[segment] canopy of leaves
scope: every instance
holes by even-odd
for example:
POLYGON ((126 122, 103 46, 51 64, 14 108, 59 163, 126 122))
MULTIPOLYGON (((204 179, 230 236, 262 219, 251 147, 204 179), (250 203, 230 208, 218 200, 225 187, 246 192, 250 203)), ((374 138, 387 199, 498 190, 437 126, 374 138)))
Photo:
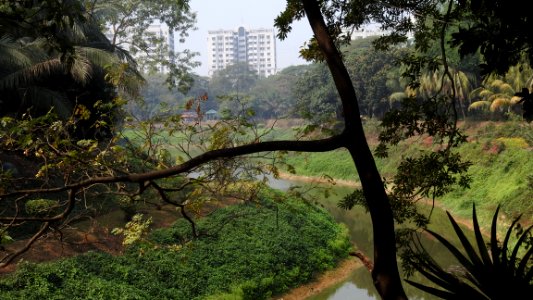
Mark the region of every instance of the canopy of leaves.
POLYGON ((482 65, 484 73, 496 72, 502 74, 506 72, 509 67, 517 64, 522 59, 522 55, 526 56, 530 62, 533 62, 533 34, 530 29, 532 18, 529 7, 525 7, 523 1, 513 0, 463 0, 458 2, 458 10, 462 10, 465 14, 461 16, 462 23, 457 31, 453 36, 452 44, 459 46, 460 53, 463 55, 480 52, 486 63, 482 65))
POLYGON ((101 1, 83 0, 89 14, 99 23, 101 30, 105 31, 110 38, 110 42, 115 49, 122 49, 127 51, 138 60, 140 69, 145 70, 146 73, 154 73, 163 68, 167 70, 166 83, 171 87, 177 87, 183 94, 192 86, 191 70, 200 64, 193 59, 197 54, 188 50, 178 51, 174 43, 183 43, 191 30, 195 29, 196 13, 190 11, 189 0, 164 0, 160 1, 138 0, 115 0, 101 1), (164 24, 170 36, 171 44, 162 37, 150 31, 149 27, 153 24, 164 24), (174 45, 175 50, 168 47, 174 45))
MULTIPOLYGON (((114 51, 108 40, 100 31, 98 25, 92 17, 86 13, 80 1, 43 1, 38 3, 34 1, 17 1, 1 6, 0 12, 3 16, 0 26, 0 62, 0 114, 19 118, 24 114, 28 113, 33 116, 40 116, 52 111, 65 121, 81 110, 88 112, 83 117, 77 116, 80 120, 76 133, 77 137, 102 137, 110 134, 110 128, 101 127, 97 131, 93 125, 97 122, 105 122, 109 125, 116 121, 114 101, 117 96, 117 91, 107 75, 111 69, 120 70, 122 78, 139 76, 133 68, 123 66, 127 57, 123 52, 114 51)), ((135 87, 130 87, 128 91, 135 95, 135 87)), ((126 87, 123 81, 120 86, 126 87)))

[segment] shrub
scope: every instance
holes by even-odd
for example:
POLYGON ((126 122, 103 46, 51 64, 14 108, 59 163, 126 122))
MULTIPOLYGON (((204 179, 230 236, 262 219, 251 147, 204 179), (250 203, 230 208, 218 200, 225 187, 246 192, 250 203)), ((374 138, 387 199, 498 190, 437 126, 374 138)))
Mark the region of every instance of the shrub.
POLYGON ((145 237, 147 242, 132 244, 122 256, 94 252, 48 264, 26 264, 13 275, 0 280, 2 291, 0 299, 224 299, 266 299, 309 280, 319 271, 333 266, 340 259, 348 256, 350 245, 347 231, 336 224, 334 220, 325 210, 296 199, 279 200, 283 194, 270 190, 262 191, 256 205, 244 204, 230 206, 217 210, 208 217, 199 220, 197 224, 201 234, 199 238, 192 239, 190 224, 181 219, 169 228, 155 230, 145 237))

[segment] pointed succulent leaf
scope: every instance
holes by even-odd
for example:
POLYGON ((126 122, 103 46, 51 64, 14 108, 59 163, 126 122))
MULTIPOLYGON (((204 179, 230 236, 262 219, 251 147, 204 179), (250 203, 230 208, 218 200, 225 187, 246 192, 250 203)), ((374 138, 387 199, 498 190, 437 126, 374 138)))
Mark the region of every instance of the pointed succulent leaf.
POLYGON ((504 241, 501 248, 501 253, 500 253, 502 265, 504 268, 508 268, 513 266, 514 262, 510 262, 507 253, 509 245, 510 238, 512 234, 514 228, 520 218, 520 215, 519 217, 515 219, 509 227, 506 234, 504 241))
POLYGON ((479 252, 484 264, 487 265, 492 265, 492 261, 491 259, 486 245, 482 234, 480 228, 477 217, 475 206, 475 203, 473 206, 473 218, 474 232, 478 246, 478 248, 479 252))
POLYGON ((438 297, 444 299, 457 299, 457 295, 454 293, 427 286, 410 280, 406 280, 406 282, 415 287, 421 290, 438 297))
POLYGON ((426 231, 436 238, 439 242, 445 246, 457 259, 461 264, 469 269, 473 268, 472 262, 457 248, 451 243, 443 237, 435 232, 432 231, 428 229, 426 231))
POLYGON ((510 265, 514 266, 516 263, 518 252, 521 247, 523 244, 523 243, 529 235, 529 233, 531 230, 533 226, 533 225, 531 225, 523 232, 522 233, 515 245, 511 255, 510 261, 510 265))
MULTIPOLYGON (((521 260, 517 268, 516 273, 517 276, 523 276, 525 277, 526 268, 527 268, 529 261, 533 254, 533 247, 530 247, 529 249, 521 260)), ((530 267, 530 271, 533 270, 533 268, 531 265, 530 267)))
POLYGON ((500 208, 499 204, 492 219, 491 232, 491 243, 490 241, 493 263, 496 267, 497 266, 501 265, 502 263, 500 259, 500 254, 501 250, 498 244, 497 233, 497 221, 500 208))
POLYGON ((452 225, 457 236, 458 236, 463 247, 473 264, 473 265, 477 266, 481 266, 483 264, 481 260, 475 250, 466 236, 460 227, 455 220, 448 211, 447 213, 448 217, 452 225))

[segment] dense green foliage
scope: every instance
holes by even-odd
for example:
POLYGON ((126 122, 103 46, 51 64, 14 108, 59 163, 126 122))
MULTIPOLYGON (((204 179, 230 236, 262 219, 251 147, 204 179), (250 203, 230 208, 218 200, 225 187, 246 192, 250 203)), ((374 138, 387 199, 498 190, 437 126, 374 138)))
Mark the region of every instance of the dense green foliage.
POLYGON ((531 21, 531 15, 527 9, 523 9, 522 2, 515 0, 469 0, 458 1, 457 10, 462 12, 455 17, 462 21, 457 31, 453 35, 452 45, 457 45, 462 55, 480 52, 484 58, 485 62, 482 66, 484 73, 496 72, 503 73, 511 66, 519 62, 524 56, 528 57, 529 61, 533 63, 533 41, 531 31, 527 29, 531 21))
MULTIPOLYGON (((456 100, 455 106, 460 119, 488 119, 503 120, 521 112, 519 98, 513 94, 523 88, 531 86, 531 69, 526 61, 522 60, 501 75, 494 74, 483 79, 477 66, 481 59, 479 55, 459 56, 456 49, 446 47, 449 56, 450 73, 454 82, 450 81, 442 68, 422 70, 416 70, 409 67, 409 60, 418 60, 421 65, 424 60, 418 56, 412 41, 387 50, 374 51, 372 44, 379 38, 375 36, 366 38, 353 40, 341 48, 352 83, 356 91, 361 112, 365 117, 382 119, 387 111, 401 107, 401 100, 409 96, 415 95, 419 98, 430 98, 440 93, 455 94, 456 100), (419 88, 414 89, 408 86, 410 84, 419 88)), ((221 98, 232 95, 247 99, 257 118, 261 119, 295 117, 304 118, 314 124, 322 125, 341 118, 340 100, 326 65, 319 62, 307 65, 291 66, 267 78, 258 77, 244 66, 231 66, 216 73, 210 78, 197 76, 191 92, 184 94, 174 90, 169 90, 163 85, 162 74, 155 74, 148 77, 150 84, 145 87, 143 94, 146 104, 146 112, 141 113, 138 108, 134 110, 136 116, 170 110, 157 106, 162 102, 168 107, 179 108, 173 112, 183 112, 187 100, 206 92, 210 99, 200 107, 203 112, 211 109, 222 110, 230 108, 221 98)), ((434 58, 439 55, 439 46, 433 43, 428 51, 434 58)))
POLYGON ((178 220, 172 227, 154 230, 147 240, 131 248, 123 255, 113 257, 104 253, 91 253, 46 264, 22 264, 16 273, 0 281, 0 299, 208 299, 265 299, 274 294, 278 294, 309 280, 318 272, 334 267, 339 260, 347 256, 350 246, 346 228, 336 224, 330 215, 322 209, 297 199, 284 199, 281 194, 271 191, 263 193, 257 203, 228 206, 197 222, 202 234, 198 239, 191 240, 191 232, 189 224, 183 220, 178 220))
POLYGON ((60 120, 66 120, 72 117, 80 120, 76 129, 76 138, 100 138, 109 136, 111 124, 117 121, 116 108, 117 91, 109 79, 109 70, 124 63, 123 74, 129 73, 135 73, 133 69, 127 66, 127 60, 124 52, 113 50, 109 41, 99 29, 99 25, 93 17, 85 12, 81 1, 43 1, 38 5, 33 1, 13 1, 0 7, 1 20, 0 27, 0 116, 10 116, 16 118, 27 116, 41 116, 52 111, 60 120))
POLYGON ((162 1, 130 0, 118 0, 100 1, 82 0, 85 8, 89 14, 95 17, 115 50, 123 49, 131 56, 135 58, 135 65, 142 72, 146 74, 164 71, 166 83, 171 87, 175 87, 182 92, 186 92, 191 86, 193 80, 190 74, 191 69, 200 64, 192 59, 198 54, 188 50, 176 51, 174 43, 184 43, 187 36, 194 27, 196 16, 190 9, 188 0, 166 0, 162 1), (150 25, 161 24, 161 31, 168 31, 168 40, 150 30, 150 25))
POLYGON ((523 214, 525 219, 529 221, 533 218, 533 205, 531 201, 533 194, 533 162, 531 158, 531 148, 533 144, 533 129, 530 125, 519 122, 491 122, 481 126, 473 126, 472 132, 469 136, 470 142, 459 148, 460 153, 468 160, 472 162, 469 172, 472 178, 470 189, 457 189, 444 196, 441 200, 456 213, 463 216, 469 216, 472 202, 478 203, 482 223, 487 224, 496 206, 500 205, 502 212, 512 217, 523 214))
POLYGON ((173 32, 179 33, 179 41, 182 42, 195 23, 195 14, 189 11, 188 1, 172 0, 158 2, 139 0, 95 1, 76 0, 24 1, 1 1, 0 6, 0 91, 0 116, 10 116, 21 119, 23 115, 40 116, 52 111, 62 120, 73 119, 78 120, 76 136, 83 138, 109 138, 114 129, 112 125, 123 122, 119 108, 127 100, 135 100, 143 80, 139 72, 163 68, 167 71, 165 75, 166 84, 178 87, 183 93, 192 86, 192 78, 188 73, 198 63, 192 61, 195 54, 189 51, 177 52, 166 47, 168 43, 147 30, 152 23, 163 23, 173 32), (157 52, 169 55, 153 55, 157 52))
POLYGON ((348 152, 343 150, 338 150, 336 151, 321 153, 312 153, 296 154, 292 155, 287 158, 287 163, 295 167, 296 173, 298 175, 316 177, 320 177, 326 175, 338 179, 349 180, 353 180, 357 174, 348 152))
MULTIPOLYGON (((468 170, 468 174, 471 178, 470 188, 454 188, 447 194, 437 199, 458 215, 465 217, 470 217, 472 201, 477 203, 482 225, 488 225, 495 207, 501 204, 501 210, 507 215, 514 217, 524 213, 524 219, 533 218, 533 206, 531 202, 533 187, 531 148, 533 144, 533 131, 530 125, 517 121, 507 121, 505 122, 468 122, 461 125, 468 137, 468 142, 457 148, 457 152, 465 159, 473 163, 468 170)), ((295 154, 287 157, 287 163, 293 166, 297 175, 317 177, 328 176, 337 179, 349 180, 357 176, 347 151, 343 150, 338 150, 333 152, 321 153, 295 154)), ((426 138, 416 137, 391 148, 387 159, 377 158, 376 162, 385 178, 390 178, 395 174, 399 163, 403 157, 411 156, 415 157, 423 151, 437 147, 432 138, 426 138)), ((378 133, 375 122, 367 122, 366 127, 370 140, 374 139, 378 133)))

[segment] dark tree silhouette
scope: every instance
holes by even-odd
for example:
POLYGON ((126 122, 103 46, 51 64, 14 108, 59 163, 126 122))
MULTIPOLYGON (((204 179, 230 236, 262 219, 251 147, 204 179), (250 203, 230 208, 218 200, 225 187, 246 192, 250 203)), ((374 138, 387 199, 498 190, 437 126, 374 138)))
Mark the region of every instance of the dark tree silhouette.
POLYGON ((522 104, 523 115, 524 121, 525 119, 528 123, 529 122, 533 121, 533 93, 530 94, 528 89, 526 88, 522 88, 522 91, 515 94, 515 96, 519 96, 523 98, 517 102, 522 104))

